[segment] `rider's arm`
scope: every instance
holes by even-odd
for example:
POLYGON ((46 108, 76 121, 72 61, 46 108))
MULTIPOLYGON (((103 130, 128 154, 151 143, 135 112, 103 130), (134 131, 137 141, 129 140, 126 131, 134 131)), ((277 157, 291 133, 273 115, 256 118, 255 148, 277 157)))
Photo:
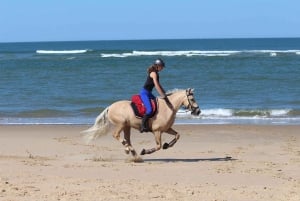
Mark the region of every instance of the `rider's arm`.
POLYGON ((157 78, 157 74, 156 72, 152 72, 151 71, 150 76, 153 80, 155 87, 157 91, 160 95, 160 96, 164 97, 166 96, 165 91, 160 84, 157 78))
POLYGON ((153 73, 150 73, 150 77, 152 78, 156 89, 162 98, 164 98, 164 99, 169 107, 173 110, 174 109, 171 103, 165 93, 165 91, 160 84, 157 78, 157 74, 155 72, 151 72, 153 73))

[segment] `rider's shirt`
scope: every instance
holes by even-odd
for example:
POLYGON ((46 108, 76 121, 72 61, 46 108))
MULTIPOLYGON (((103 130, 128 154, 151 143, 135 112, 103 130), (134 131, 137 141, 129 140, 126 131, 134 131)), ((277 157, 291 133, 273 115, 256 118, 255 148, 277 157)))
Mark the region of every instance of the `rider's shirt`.
MULTIPOLYGON (((145 89, 150 92, 152 92, 153 89, 155 85, 154 84, 153 78, 150 77, 150 73, 149 73, 146 81, 144 85, 144 89, 145 89)), ((157 79, 159 82, 159 75, 156 71, 157 75, 157 79)))

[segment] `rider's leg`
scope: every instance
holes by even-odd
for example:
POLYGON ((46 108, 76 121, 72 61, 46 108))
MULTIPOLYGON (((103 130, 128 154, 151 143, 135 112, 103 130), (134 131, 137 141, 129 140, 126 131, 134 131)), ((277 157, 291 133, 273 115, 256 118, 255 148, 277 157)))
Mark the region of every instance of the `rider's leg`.
POLYGON ((146 132, 151 131, 149 127, 149 123, 148 122, 150 117, 152 113, 152 108, 150 100, 150 97, 154 96, 153 95, 147 91, 146 90, 142 90, 141 94, 140 92, 141 98, 146 108, 146 112, 144 116, 143 115, 141 130, 139 131, 144 132, 146 132))
POLYGON ((140 132, 148 132, 152 130, 149 128, 149 123, 150 115, 145 114, 143 117, 142 122, 142 126, 140 132))

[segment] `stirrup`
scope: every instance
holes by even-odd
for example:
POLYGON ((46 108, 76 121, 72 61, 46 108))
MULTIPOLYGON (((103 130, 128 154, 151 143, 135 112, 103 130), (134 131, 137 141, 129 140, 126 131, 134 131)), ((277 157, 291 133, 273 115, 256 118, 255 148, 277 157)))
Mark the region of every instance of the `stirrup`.
POLYGON ((140 131, 141 133, 145 132, 149 132, 153 131, 149 128, 141 127, 140 131))

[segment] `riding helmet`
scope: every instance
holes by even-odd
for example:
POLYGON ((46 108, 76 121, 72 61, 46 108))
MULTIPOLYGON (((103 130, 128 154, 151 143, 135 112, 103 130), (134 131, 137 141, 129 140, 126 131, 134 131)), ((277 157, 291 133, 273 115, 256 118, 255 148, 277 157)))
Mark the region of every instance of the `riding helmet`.
POLYGON ((156 59, 154 63, 155 65, 159 65, 165 67, 165 64, 163 60, 159 58, 157 59, 156 59))

